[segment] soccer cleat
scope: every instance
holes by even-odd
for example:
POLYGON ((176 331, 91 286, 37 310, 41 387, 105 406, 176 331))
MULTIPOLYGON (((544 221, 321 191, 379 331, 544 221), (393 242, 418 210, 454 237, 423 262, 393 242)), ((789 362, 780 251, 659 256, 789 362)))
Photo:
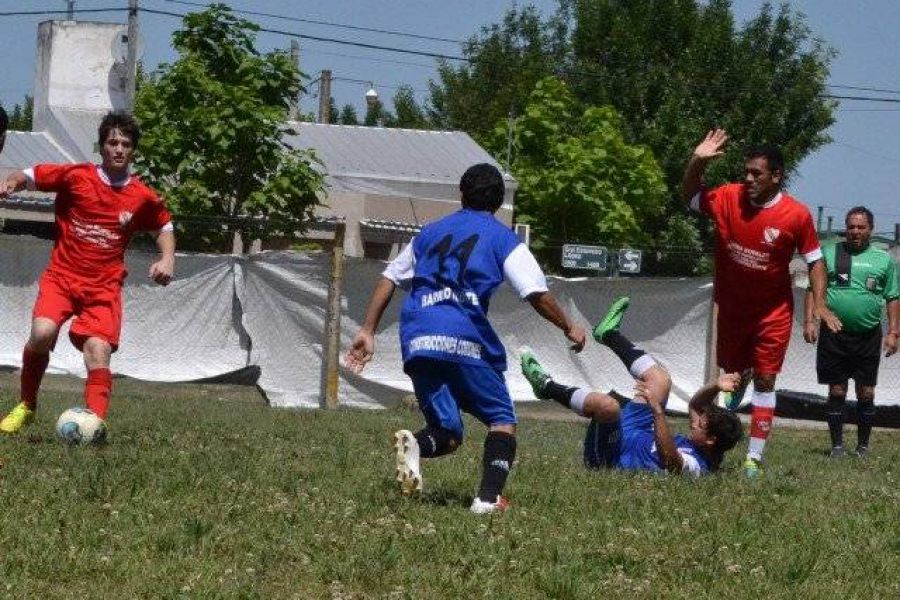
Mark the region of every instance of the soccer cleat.
POLYGON ((33 421, 35 411, 29 408, 23 403, 18 403, 0 422, 0 432, 8 434, 13 434, 17 433, 25 426, 33 421))
POLYGON ((760 461, 757 460, 750 457, 747 457, 743 464, 744 474, 747 478, 756 478, 760 473, 760 461))
POLYGON ((531 348, 524 346, 519 349, 521 369, 524 376, 531 386, 536 397, 540 399, 548 399, 549 397, 544 391, 547 382, 551 380, 551 376, 546 372, 535 356, 531 348))
POLYGON ((865 445, 858 445, 855 450, 855 453, 858 458, 864 458, 869 455, 870 451, 869 447, 865 445))
POLYGON ((843 458, 846 454, 843 446, 835 446, 831 448, 829 454, 829 458, 836 459, 843 458))
POLYGON ((609 332, 618 330, 620 324, 624 314, 630 303, 630 297, 621 297, 614 301, 601 321, 593 329, 592 334, 595 340, 602 344, 604 335, 609 332))
POLYGON ((482 500, 478 497, 474 498, 470 510, 473 514, 479 514, 500 513, 504 512, 508 509, 510 504, 508 499, 500 495, 498 495, 495 502, 490 502, 482 500))
POLYGON ((420 451, 418 443, 412 432, 405 430, 400 430, 394 433, 394 447, 396 455, 396 479, 400 487, 401 495, 415 495, 420 494, 423 488, 423 482, 420 470, 420 451))
POLYGON ((723 392, 723 407, 732 411, 736 411, 742 408, 745 404, 744 399, 751 379, 749 370, 742 372, 741 382, 738 388, 732 392, 723 392))

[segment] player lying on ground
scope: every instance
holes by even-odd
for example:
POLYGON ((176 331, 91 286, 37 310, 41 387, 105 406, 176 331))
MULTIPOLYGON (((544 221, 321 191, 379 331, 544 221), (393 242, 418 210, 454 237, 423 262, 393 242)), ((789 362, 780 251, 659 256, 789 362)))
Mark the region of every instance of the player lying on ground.
POLYGON ((502 174, 489 163, 470 166, 460 181, 462 209, 426 226, 386 269, 371 295, 365 320, 345 356, 345 365, 358 373, 374 355, 374 333, 397 285, 409 290, 400 315, 400 339, 405 371, 410 377, 427 426, 414 434, 406 429, 395 433, 397 472, 402 494, 419 493, 423 487, 419 458, 434 458, 454 452, 464 439, 460 410, 466 411, 490 428, 484 444, 482 481, 470 510, 476 513, 503 511, 508 503, 501 495, 516 454, 516 416, 503 374, 506 368, 506 351, 487 317, 489 301, 496 288, 506 280, 543 317, 558 327, 578 352, 584 347, 586 332, 565 314, 548 290, 544 275, 527 246, 521 243, 510 229, 493 216, 503 203, 505 189, 502 174))
POLYGON ((688 436, 671 434, 665 415, 665 407, 671 385, 670 375, 651 356, 635 346, 617 329, 630 301, 627 297, 618 299, 593 331, 594 338, 611 349, 622 361, 636 380, 634 399, 629 399, 613 391, 607 394, 583 388, 569 387, 556 382, 542 367, 530 349, 523 350, 521 358, 522 371, 538 398, 554 400, 591 420, 584 443, 584 460, 586 467, 594 469, 606 467, 635 470, 665 471, 698 475, 717 470, 726 452, 735 446, 743 436, 741 422, 734 413, 714 405, 719 391, 733 391, 740 383, 740 373, 726 374, 699 390, 689 402, 690 432, 688 436))
POLYGON ((147 231, 154 235, 161 256, 149 268, 150 279, 165 286, 173 277, 175 241, 171 216, 156 193, 129 172, 140 135, 138 125, 129 114, 112 111, 103 118, 98 133, 102 164, 43 164, 12 174, 0 184, 0 199, 26 187, 55 193, 56 238, 48 265, 40 280, 38 296, 34 308, 30 335, 24 349, 21 377, 21 401, 0 423, 0 432, 15 433, 33 420, 37 404, 37 393, 61 326, 73 317, 69 335, 74 346, 83 353, 87 374, 84 393, 85 405, 102 419, 106 419, 112 385, 110 366, 111 354, 118 348, 122 319, 122 286, 127 275, 123 255, 130 239, 136 232, 147 231))

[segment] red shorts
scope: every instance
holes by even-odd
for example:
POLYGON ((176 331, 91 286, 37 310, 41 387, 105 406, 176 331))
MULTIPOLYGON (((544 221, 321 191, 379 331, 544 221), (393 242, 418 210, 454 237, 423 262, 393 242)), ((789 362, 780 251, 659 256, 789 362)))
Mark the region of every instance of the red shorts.
POLYGON ((717 361, 720 367, 727 372, 741 372, 751 367, 758 374, 779 374, 784 361, 792 329, 792 305, 786 304, 765 315, 755 317, 739 313, 732 315, 719 309, 717 324, 717 361))
POLYGON ((75 317, 70 328, 70 339, 75 347, 82 350, 85 341, 91 337, 97 337, 109 343, 115 352, 119 344, 122 320, 122 303, 121 286, 118 281, 97 283, 91 283, 50 270, 44 272, 40 280, 38 296, 33 311, 33 317, 50 319, 60 326, 70 318, 75 317))

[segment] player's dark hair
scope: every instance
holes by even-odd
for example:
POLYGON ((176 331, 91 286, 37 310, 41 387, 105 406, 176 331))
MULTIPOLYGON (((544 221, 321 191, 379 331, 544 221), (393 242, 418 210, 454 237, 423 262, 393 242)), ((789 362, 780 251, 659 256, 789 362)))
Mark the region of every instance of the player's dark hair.
POLYGON ((0 107, 0 136, 7 131, 9 124, 8 115, 1 105, 0 107))
POLYGON ((463 206, 474 210, 496 212, 502 204, 505 192, 505 187, 502 175, 496 167, 487 163, 480 163, 467 168, 460 181, 459 188, 462 195, 462 202, 463 206))
POLYGON ((111 111, 104 116, 98 128, 98 140, 101 147, 104 145, 111 131, 117 129, 123 134, 129 138, 136 149, 141 135, 139 127, 136 120, 128 113, 124 111, 111 111))
POLYGON ((845 218, 845 226, 850 217, 855 214, 860 214, 865 216, 870 227, 870 228, 874 228, 874 216, 871 210, 863 206, 855 206, 849 210, 845 218))
POLYGON ((735 412, 716 406, 709 406, 704 411, 707 421, 707 434, 716 440, 712 448, 713 460, 713 469, 717 470, 725 453, 733 448, 743 437, 743 427, 735 412))
POLYGON ((784 167, 784 157, 780 148, 770 144, 763 144, 751 147, 746 150, 744 156, 747 160, 755 158, 766 158, 769 169, 773 172, 778 171, 784 176, 785 172, 784 167))

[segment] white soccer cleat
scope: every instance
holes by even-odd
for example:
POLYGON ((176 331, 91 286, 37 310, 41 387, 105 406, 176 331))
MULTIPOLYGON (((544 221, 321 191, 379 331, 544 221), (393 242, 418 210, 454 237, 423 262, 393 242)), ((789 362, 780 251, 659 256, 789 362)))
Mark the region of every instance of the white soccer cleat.
POLYGON ((418 443, 412 432, 405 430, 400 430, 394 433, 394 445, 396 456, 396 476, 402 495, 416 495, 421 493, 423 488, 423 481, 420 469, 420 451, 418 443))
POLYGON ((509 503, 508 499, 502 496, 497 496, 496 502, 490 502, 482 500, 478 497, 474 497, 470 510, 473 514, 480 514, 501 513, 506 511, 509 507, 509 503))

